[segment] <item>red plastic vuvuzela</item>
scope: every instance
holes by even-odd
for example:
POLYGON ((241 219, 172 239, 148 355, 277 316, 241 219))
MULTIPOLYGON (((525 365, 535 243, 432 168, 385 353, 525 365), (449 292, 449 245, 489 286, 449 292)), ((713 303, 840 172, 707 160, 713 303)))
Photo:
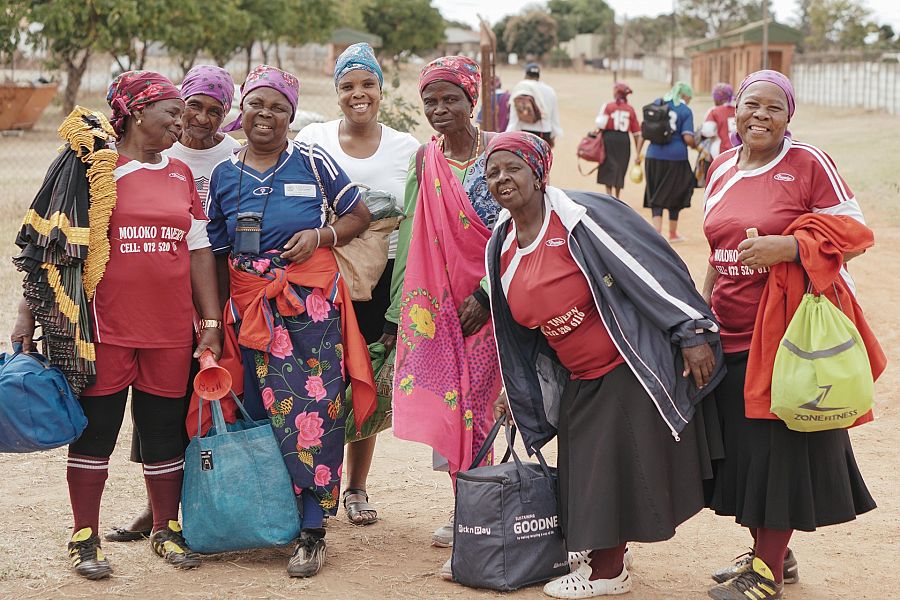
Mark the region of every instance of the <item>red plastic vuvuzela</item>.
POLYGON ((211 351, 206 349, 199 357, 200 369, 199 373, 195 377, 193 383, 194 391, 202 398, 208 400, 218 400, 226 396, 230 391, 232 384, 232 378, 230 372, 224 368, 219 366, 211 351))

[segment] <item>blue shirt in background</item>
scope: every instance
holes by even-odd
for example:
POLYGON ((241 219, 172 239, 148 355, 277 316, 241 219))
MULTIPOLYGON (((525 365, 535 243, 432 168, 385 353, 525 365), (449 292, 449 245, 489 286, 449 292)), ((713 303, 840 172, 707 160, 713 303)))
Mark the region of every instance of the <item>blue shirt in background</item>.
POLYGON ((646 153, 646 158, 674 161, 688 161, 688 152, 682 136, 685 133, 694 134, 693 115, 689 107, 683 102, 676 107, 672 101, 668 101, 670 121, 674 133, 669 143, 662 145, 651 143, 646 153))

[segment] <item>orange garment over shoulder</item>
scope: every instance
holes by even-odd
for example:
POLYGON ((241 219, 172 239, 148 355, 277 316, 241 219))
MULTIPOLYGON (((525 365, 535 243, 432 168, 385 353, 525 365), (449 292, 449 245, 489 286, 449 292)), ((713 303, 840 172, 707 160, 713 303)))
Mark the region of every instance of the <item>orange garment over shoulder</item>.
MULTIPOLYGON (((327 290, 333 289, 338 268, 331 249, 319 249, 303 264, 290 264, 287 269, 277 270, 277 277, 271 281, 249 273, 234 270, 229 264, 232 295, 224 310, 224 326, 225 336, 222 356, 218 364, 229 370, 232 376, 234 392, 239 395, 243 392, 244 375, 239 345, 267 352, 273 340, 263 303, 275 299, 280 315, 295 316, 305 312, 305 305, 289 290, 292 284, 327 290), (239 337, 235 335, 233 326, 237 319, 242 319, 239 337)), ((342 336, 344 347, 344 361, 353 390, 352 399, 357 431, 368 417, 374 413, 376 406, 376 396, 372 366, 365 340, 358 326, 349 291, 342 280, 338 279, 335 303, 341 311, 342 336)), ((194 392, 186 422, 187 430, 192 436, 197 430, 198 395, 194 392)), ((226 422, 232 423, 236 420, 237 406, 229 395, 220 401, 226 422)), ((201 436, 211 427, 211 412, 204 409, 201 436)))
MULTIPOLYGON (((807 214, 798 218, 784 231, 784 235, 793 235, 799 243, 800 262, 782 263, 772 266, 758 309, 748 359, 744 394, 746 418, 778 419, 771 411, 771 383, 776 352, 785 332, 807 289, 807 276, 812 287, 826 296, 835 306, 839 306, 856 326, 866 347, 874 381, 884 372, 887 360, 884 352, 864 317, 863 312, 840 273, 845 253, 860 252, 874 245, 874 235, 871 229, 851 217, 815 214, 807 214)), ((853 427, 873 420, 872 410, 855 421, 853 427)))

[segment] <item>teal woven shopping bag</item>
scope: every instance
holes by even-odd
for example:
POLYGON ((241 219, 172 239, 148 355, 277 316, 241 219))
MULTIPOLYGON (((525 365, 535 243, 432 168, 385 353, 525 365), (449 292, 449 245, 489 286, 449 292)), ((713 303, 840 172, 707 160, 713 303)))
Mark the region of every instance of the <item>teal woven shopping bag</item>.
MULTIPOLYGON (((300 519, 291 480, 269 421, 253 421, 238 398, 232 394, 242 416, 233 424, 226 424, 219 401, 211 401, 213 426, 204 437, 196 436, 190 441, 185 453, 185 469, 182 498, 184 536, 189 546, 197 552, 211 553, 290 544, 300 533, 300 519)), ((202 418, 202 401, 198 416, 198 428, 202 418)))

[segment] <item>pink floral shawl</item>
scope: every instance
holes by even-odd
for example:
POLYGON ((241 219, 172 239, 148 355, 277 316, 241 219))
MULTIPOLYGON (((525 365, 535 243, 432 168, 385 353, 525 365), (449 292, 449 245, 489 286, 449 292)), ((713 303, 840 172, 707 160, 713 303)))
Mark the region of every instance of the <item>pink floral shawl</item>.
POLYGON ((484 252, 491 233, 478 217, 460 182, 451 170, 436 141, 431 141, 426 150, 401 299, 394 386, 394 433, 399 438, 426 443, 448 460, 451 475, 467 469, 484 440, 493 420, 492 406, 501 388, 500 370, 491 320, 474 336, 463 338, 457 311, 463 300, 475 291, 485 273, 484 252))

